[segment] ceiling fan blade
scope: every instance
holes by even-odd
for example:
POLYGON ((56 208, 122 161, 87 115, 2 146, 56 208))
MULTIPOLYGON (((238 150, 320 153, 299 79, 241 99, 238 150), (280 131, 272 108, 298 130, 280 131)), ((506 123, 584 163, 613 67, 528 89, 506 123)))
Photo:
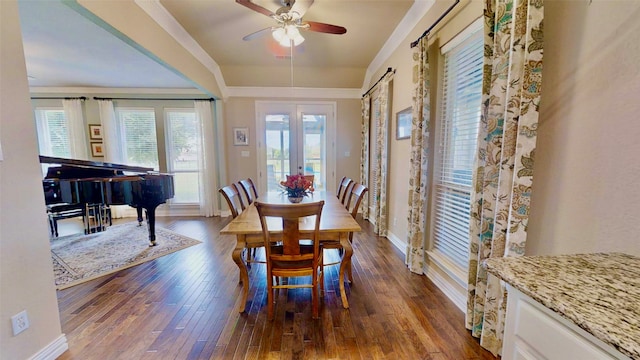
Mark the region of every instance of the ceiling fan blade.
POLYGON ((248 41, 265 35, 269 33, 269 32, 273 30, 273 27, 269 27, 257 31, 247 35, 242 38, 244 41, 248 41))
POLYGON ((295 0, 295 1, 290 11, 295 12, 299 14, 299 17, 302 17, 313 3, 315 1, 313 0, 295 0))
POLYGON ((325 33, 336 34, 344 34, 348 31, 344 27, 335 25, 310 21, 306 21, 304 25, 307 25, 306 30, 325 33))
POLYGON ((237 3, 246 7, 252 10, 260 13, 270 17, 273 17, 275 14, 271 11, 267 9, 248 0, 236 0, 237 3))

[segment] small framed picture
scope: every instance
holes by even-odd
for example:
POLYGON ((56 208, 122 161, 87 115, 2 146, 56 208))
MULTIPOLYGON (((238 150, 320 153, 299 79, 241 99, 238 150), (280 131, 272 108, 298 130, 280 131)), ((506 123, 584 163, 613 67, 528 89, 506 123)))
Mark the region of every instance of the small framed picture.
POLYGON ((234 139, 233 144, 236 145, 249 145, 248 132, 248 128, 233 128, 233 133, 234 139))
POLYGON ((104 153, 103 144, 102 142, 91 142, 91 152, 93 157, 104 157, 104 153))
POLYGON ((97 124, 89 124, 89 134, 90 140, 101 140, 103 139, 102 126, 97 124))
POLYGON ((397 113, 396 126, 396 140, 406 139, 410 138, 411 134, 412 120, 412 109, 413 108, 409 107, 397 113))

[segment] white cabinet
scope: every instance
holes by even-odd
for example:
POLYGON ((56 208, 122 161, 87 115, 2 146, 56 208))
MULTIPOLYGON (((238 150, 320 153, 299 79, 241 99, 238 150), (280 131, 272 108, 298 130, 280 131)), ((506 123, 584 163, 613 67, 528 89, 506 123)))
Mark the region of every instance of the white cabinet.
POLYGON ((573 359, 586 360, 619 359, 630 359, 623 354, 577 326, 573 323, 535 301, 515 288, 508 286, 508 301, 502 353, 502 360, 536 360, 540 359, 553 360, 569 360, 573 359))

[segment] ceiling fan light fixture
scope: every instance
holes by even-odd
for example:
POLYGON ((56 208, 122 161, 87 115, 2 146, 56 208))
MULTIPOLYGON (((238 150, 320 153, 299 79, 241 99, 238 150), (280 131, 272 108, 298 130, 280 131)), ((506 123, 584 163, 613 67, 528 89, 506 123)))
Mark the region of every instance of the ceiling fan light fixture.
POLYGON ((293 46, 297 46, 301 44, 305 40, 298 30, 296 25, 290 24, 273 30, 272 35, 275 40, 283 47, 290 47, 293 41, 293 46))
POLYGON ((288 42, 288 38, 286 34, 285 29, 281 27, 280 27, 273 30, 272 35, 275 40, 280 43, 281 43, 284 41, 288 42))

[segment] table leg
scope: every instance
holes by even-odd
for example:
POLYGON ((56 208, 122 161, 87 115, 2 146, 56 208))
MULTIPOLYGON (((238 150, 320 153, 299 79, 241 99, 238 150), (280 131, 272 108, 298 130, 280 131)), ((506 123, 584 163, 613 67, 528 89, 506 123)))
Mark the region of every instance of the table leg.
POLYGON ((344 252, 342 260, 340 265, 339 276, 339 283, 342 302, 344 308, 348 310, 349 306, 346 294, 345 285, 345 271, 350 274, 351 259, 353 252, 351 244, 348 238, 348 233, 340 233, 340 242, 343 248, 344 252))
POLYGON ((239 269, 240 276, 239 281, 242 285, 241 302, 239 310, 240 313, 244 312, 246 304, 248 298, 249 286, 248 271, 245 263, 243 260, 242 254, 246 246, 246 235, 238 234, 236 238, 237 241, 236 246, 232 253, 232 257, 239 269))

